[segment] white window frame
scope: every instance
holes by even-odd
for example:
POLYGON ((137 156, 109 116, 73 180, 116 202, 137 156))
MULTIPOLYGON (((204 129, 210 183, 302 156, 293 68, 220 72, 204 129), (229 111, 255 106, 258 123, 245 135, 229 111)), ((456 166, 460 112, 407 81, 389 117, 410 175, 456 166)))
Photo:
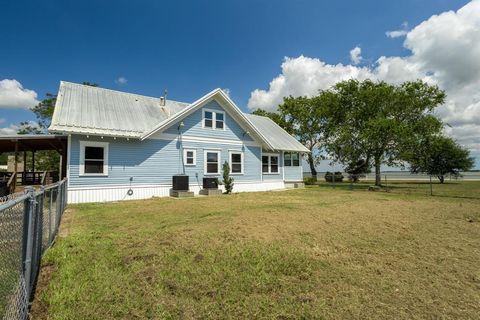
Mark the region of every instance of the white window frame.
POLYGON ((284 152, 283 155, 283 163, 285 167, 297 167, 301 165, 301 157, 299 152, 284 152), (298 156, 299 165, 294 165, 293 161, 293 155, 295 154, 299 155, 298 156), (289 165, 285 164, 285 157, 288 153, 290 156, 290 163, 289 165))
POLYGON ((80 141, 80 155, 79 172, 79 176, 108 176, 108 154, 109 144, 108 142, 88 141, 80 141), (88 147, 102 147, 104 151, 104 154, 103 173, 85 173, 85 148, 88 147))
POLYGON ((263 175, 279 175, 282 167, 280 163, 281 159, 280 154, 274 154, 266 153, 262 153, 261 166, 263 175), (277 157, 278 159, 277 165, 278 167, 278 171, 276 172, 272 172, 271 169, 271 157, 277 157), (269 157, 268 158, 268 172, 263 172, 263 156, 269 157))
POLYGON ((204 108, 202 114, 202 128, 206 129, 215 130, 225 131, 226 129, 226 115, 224 111, 220 111, 204 108), (212 114, 212 127, 206 127, 205 124, 205 113, 207 112, 211 112, 212 114), (223 114, 223 128, 220 129, 216 128, 216 122, 217 114, 223 114))
POLYGON ((229 156, 230 174, 233 175, 243 175, 244 173, 244 165, 245 161, 244 156, 244 152, 239 150, 229 150, 229 156), (241 156, 241 172, 233 172, 232 157, 233 154, 240 154, 241 156))
POLYGON ((183 158, 184 162, 182 163, 186 166, 196 166, 196 149, 192 148, 184 148, 183 151, 183 158), (187 161, 187 152, 193 152, 193 163, 191 164, 190 165, 187 161))
POLYGON ((204 149, 204 175, 207 176, 216 175, 220 175, 221 167, 221 151, 219 150, 206 149, 205 151, 204 149), (216 173, 208 173, 207 170, 207 154, 210 153, 216 153, 217 155, 218 162, 217 171, 216 173))

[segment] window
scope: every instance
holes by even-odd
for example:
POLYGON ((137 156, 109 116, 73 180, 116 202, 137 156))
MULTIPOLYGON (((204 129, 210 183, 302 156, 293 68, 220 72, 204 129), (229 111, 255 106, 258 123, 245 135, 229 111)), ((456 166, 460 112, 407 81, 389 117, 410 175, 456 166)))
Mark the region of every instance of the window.
POLYGON ((284 155, 284 166, 300 166, 300 160, 299 153, 285 152, 284 155))
POLYGON ((220 151, 205 151, 205 174, 219 174, 220 172, 220 151))
POLYGON ((262 158, 262 173, 267 174, 278 174, 279 172, 279 156, 277 155, 263 155, 262 158))
POLYGON ((80 175, 99 175, 103 176, 108 174, 108 143, 101 142, 81 141, 80 144, 80 175))
POLYGON ((207 128, 213 128, 213 112, 209 111, 205 111, 204 114, 204 127, 207 128))
POLYGON ((208 128, 220 130, 224 130, 225 126, 224 124, 225 120, 225 113, 221 111, 217 111, 209 110, 205 109, 203 115, 203 126, 204 128, 208 128))
POLYGON ((238 151, 231 151, 230 154, 230 161, 231 173, 234 174, 243 174, 243 153, 238 151))
POLYGON ((185 150, 184 148, 184 165, 187 166, 195 166, 196 164, 196 150, 194 149, 190 149, 186 148, 185 150))

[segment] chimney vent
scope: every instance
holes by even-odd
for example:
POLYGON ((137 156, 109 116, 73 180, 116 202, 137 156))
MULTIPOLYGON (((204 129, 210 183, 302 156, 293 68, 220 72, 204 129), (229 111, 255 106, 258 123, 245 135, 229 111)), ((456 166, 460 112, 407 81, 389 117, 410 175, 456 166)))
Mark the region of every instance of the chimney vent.
POLYGON ((160 98, 160 106, 165 106, 165 99, 162 95, 160 98))

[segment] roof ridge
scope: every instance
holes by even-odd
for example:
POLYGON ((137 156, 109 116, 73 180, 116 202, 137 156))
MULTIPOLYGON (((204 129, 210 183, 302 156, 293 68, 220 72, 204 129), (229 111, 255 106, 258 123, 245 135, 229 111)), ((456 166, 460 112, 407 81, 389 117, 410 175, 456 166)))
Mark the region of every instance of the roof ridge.
MULTIPOLYGON (((63 80, 61 80, 61 85, 65 84, 78 86, 83 87, 88 87, 89 89, 98 90, 103 90, 113 92, 115 93, 127 95, 151 99, 160 100, 160 98, 159 97, 155 97, 128 92, 111 89, 107 88, 90 86, 89 85, 81 84, 63 80)), ((167 101, 184 104, 188 105, 192 104, 191 103, 174 100, 169 99, 167 101)))

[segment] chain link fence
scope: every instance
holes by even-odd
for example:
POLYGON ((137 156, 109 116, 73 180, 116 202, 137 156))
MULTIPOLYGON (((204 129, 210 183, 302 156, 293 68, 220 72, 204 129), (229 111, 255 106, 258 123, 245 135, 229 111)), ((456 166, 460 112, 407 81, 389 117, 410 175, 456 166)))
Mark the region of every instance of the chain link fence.
POLYGON ((0 319, 27 319, 29 302, 35 287, 40 267, 41 258, 46 249, 53 243, 67 202, 67 184, 65 179, 57 183, 35 190, 31 187, 26 187, 23 194, 18 193, 4 199, 0 199, 0 319))

